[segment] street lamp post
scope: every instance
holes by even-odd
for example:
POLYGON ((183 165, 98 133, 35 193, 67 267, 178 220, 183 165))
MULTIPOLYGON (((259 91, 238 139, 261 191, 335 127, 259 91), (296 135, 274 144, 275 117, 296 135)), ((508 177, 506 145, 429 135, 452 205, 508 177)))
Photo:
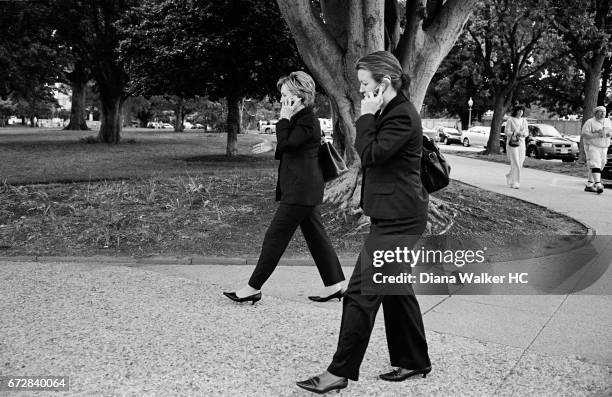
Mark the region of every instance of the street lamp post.
POLYGON ((471 96, 468 101, 469 112, 468 121, 468 129, 471 128, 471 117, 472 107, 474 102, 473 101, 471 96))

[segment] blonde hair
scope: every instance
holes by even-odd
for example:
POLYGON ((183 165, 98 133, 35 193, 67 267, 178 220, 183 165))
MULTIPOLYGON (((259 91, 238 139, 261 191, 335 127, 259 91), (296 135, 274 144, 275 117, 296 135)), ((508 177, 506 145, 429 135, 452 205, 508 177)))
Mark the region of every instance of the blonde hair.
POLYGON ((299 71, 290 73, 288 76, 281 77, 277 83, 277 88, 280 92, 283 85, 286 85, 288 90, 294 95, 300 98, 305 106, 310 106, 314 104, 316 88, 313 78, 305 72, 299 71))

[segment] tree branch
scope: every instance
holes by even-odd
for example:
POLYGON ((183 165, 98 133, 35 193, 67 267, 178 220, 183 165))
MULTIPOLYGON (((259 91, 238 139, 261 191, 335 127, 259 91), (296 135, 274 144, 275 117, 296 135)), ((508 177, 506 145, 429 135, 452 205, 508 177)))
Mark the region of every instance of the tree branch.
POLYGON ((334 76, 342 75, 343 51, 334 38, 331 32, 314 12, 309 0, 277 0, 279 8, 291 31, 301 56, 316 80, 320 82, 323 87, 333 87, 337 85, 334 76))
POLYGON ((436 15, 434 19, 432 19, 425 30, 431 36, 448 32, 455 32, 456 36, 458 36, 470 15, 478 0, 447 0, 436 15))
POLYGON ((384 50, 384 6, 385 0, 355 0, 350 3, 348 14, 348 18, 351 22, 348 27, 348 42, 347 49, 349 53, 361 56, 374 51, 384 50))
POLYGON ((384 17, 385 33, 385 49, 391 52, 395 51, 400 40, 401 36, 399 8, 398 1, 396 0, 385 0, 385 13, 384 17))
POLYGON ((321 0, 321 7, 326 27, 340 48, 346 49, 347 45, 348 31, 348 11, 350 4, 350 0, 321 0))

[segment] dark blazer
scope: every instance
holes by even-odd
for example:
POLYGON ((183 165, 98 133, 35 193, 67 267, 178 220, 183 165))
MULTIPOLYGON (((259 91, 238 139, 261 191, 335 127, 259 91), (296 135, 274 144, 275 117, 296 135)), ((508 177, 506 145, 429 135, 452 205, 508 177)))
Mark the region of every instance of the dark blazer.
POLYGON ((426 224, 429 197, 420 179, 420 166, 422 146, 422 129, 420 117, 413 105, 401 92, 390 101, 381 113, 363 115, 356 122, 356 137, 355 146, 360 157, 363 170, 361 205, 366 215, 378 219, 403 219, 410 218, 420 220, 419 224, 426 224))
POLYGON ((281 119, 276 125, 277 144, 275 158, 280 161, 276 193, 276 200, 284 203, 313 206, 321 204, 325 185, 321 169, 318 160, 318 152, 321 141, 321 135, 320 124, 311 107, 306 107, 294 115, 291 120, 281 119))

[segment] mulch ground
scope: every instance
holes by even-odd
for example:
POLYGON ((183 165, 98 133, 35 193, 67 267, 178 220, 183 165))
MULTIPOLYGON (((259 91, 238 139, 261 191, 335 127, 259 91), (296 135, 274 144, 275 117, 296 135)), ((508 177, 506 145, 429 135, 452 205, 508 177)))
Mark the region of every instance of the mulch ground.
MULTIPOLYGON (((158 254, 167 255, 257 256, 263 236, 276 208, 274 200, 275 169, 264 171, 242 171, 229 175, 205 175, 80 183, 18 186, 2 185, 0 191, 0 255, 126 255, 141 256, 158 254)), ((472 238, 485 245, 494 246, 505 238, 517 235, 549 237, 570 235, 583 236, 586 230, 582 225, 564 216, 531 204, 491 193, 455 181, 437 196, 447 201, 456 214, 453 225, 446 235, 461 240, 472 238)), ((353 255, 360 250, 366 228, 359 228, 359 219, 339 213, 332 205, 323 204, 322 211, 327 230, 338 253, 342 255, 353 255)), ((287 250, 287 256, 301 256, 309 254, 304 240, 299 231, 287 250)))
MULTIPOLYGON (((239 156, 229 160, 223 155, 225 140, 224 134, 182 133, 137 130, 124 132, 127 143, 118 145, 88 144, 82 140, 94 133, 55 131, 38 132, 1 130, 0 157, 0 176, 4 183, 0 185, 0 255, 116 255, 120 256, 175 255, 254 256, 258 254, 265 231, 276 209, 274 198, 277 164, 270 155, 250 156, 250 146, 261 139, 258 135, 239 135, 239 156)), ((541 240, 554 240, 547 246, 567 245, 567 238, 582 238, 587 230, 574 220, 535 205, 453 181, 449 187, 435 194, 455 217, 447 235, 456 240, 476 239, 482 245, 505 247, 505 240, 518 235, 529 235, 534 240, 533 255, 546 254, 548 248, 542 247, 541 240)), ((359 251, 367 229, 360 218, 340 211, 334 205, 324 204, 322 210, 325 226, 339 255, 353 256, 359 251)), ((299 230, 288 248, 286 256, 304 256, 309 252, 299 230)))

